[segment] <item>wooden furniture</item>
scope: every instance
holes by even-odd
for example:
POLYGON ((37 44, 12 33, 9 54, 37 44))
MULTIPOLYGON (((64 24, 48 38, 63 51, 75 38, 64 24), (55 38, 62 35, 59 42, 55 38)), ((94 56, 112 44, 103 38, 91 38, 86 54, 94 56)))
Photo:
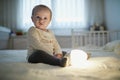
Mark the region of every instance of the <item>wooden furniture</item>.
POLYGON ((27 49, 27 39, 26 35, 23 35, 19 36, 11 36, 10 38, 9 45, 9 49, 27 49))

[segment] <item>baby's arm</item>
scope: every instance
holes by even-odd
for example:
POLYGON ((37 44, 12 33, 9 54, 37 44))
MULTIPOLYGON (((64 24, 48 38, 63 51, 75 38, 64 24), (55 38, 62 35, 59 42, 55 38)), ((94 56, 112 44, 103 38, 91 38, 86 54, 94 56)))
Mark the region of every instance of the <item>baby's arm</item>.
POLYGON ((52 32, 54 43, 53 41, 54 47, 54 56, 56 56, 58 58, 62 58, 63 56, 61 48, 56 38, 52 32))

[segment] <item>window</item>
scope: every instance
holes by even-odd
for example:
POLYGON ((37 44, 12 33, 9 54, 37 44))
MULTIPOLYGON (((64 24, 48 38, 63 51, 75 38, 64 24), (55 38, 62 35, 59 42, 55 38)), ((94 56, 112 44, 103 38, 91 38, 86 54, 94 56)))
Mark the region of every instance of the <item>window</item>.
POLYGON ((55 12, 53 12, 55 16, 53 23, 56 22, 54 23, 56 24, 52 26, 55 26, 56 29, 56 26, 55 25, 56 25, 60 28, 75 28, 73 27, 79 28, 83 26, 79 26, 85 23, 84 22, 84 0, 56 0, 54 5, 52 6, 56 7, 52 10, 55 12))
POLYGON ((71 30, 74 29, 80 29, 85 27, 84 8, 84 0, 54 0, 56 1, 52 2, 53 4, 52 8, 53 12, 53 19, 52 24, 50 28, 53 29, 54 33, 57 35, 69 35, 71 34, 71 30))
POLYGON ((49 28, 53 30, 56 35, 66 34, 66 32, 67 30, 69 35, 71 31, 71 29, 78 28, 82 28, 86 27, 83 25, 85 25, 84 10, 84 0, 23 0, 23 23, 24 29, 25 27, 27 31, 29 27, 33 25, 31 21, 31 12, 33 7, 38 4, 44 4, 51 8, 51 9, 53 13, 53 17, 50 26, 49 24, 49 28))

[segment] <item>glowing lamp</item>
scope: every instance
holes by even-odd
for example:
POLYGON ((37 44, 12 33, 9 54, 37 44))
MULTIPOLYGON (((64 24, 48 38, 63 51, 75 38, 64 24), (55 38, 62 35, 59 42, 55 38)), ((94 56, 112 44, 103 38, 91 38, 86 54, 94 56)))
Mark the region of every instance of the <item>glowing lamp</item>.
POLYGON ((84 64, 86 60, 87 62, 87 57, 88 57, 87 53, 81 50, 72 50, 70 55, 71 65, 74 66, 79 66, 83 64, 83 62, 84 64))

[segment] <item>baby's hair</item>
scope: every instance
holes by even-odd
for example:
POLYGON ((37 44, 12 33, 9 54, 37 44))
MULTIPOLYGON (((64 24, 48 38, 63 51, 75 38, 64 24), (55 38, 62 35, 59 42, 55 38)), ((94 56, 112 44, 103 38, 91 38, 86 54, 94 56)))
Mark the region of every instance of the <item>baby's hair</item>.
POLYGON ((44 5, 37 5, 33 8, 32 12, 32 16, 35 15, 36 12, 43 10, 49 10, 50 12, 50 17, 52 17, 52 12, 50 8, 44 5))

